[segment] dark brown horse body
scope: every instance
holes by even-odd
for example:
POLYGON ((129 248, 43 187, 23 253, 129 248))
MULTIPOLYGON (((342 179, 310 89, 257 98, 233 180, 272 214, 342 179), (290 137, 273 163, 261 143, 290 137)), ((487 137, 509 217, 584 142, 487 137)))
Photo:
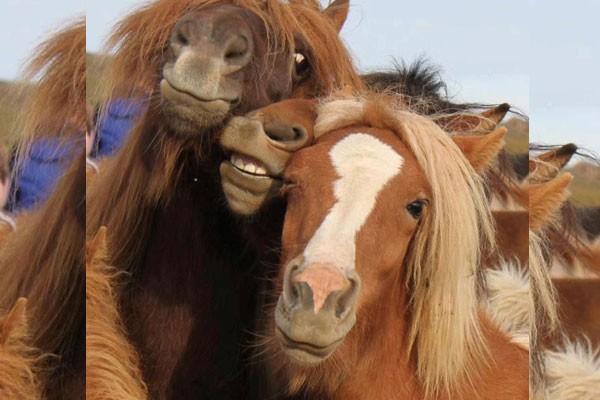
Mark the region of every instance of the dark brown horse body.
MULTIPOLYGON (((337 36, 347 10, 347 3, 338 1, 323 12, 315 2, 289 4, 274 2, 237 1, 224 6, 221 1, 161 1, 154 3, 127 18, 118 26, 112 40, 121 46, 115 57, 112 76, 118 80, 116 88, 132 73, 146 80, 139 85, 151 88, 154 101, 120 154, 107 164, 88 192, 88 235, 94 235, 100 225, 107 225, 113 265, 131 273, 131 282, 123 294, 121 308, 131 338, 140 353, 142 370, 152 398, 195 399, 201 398, 214 399, 263 398, 258 393, 261 380, 252 378, 244 351, 250 342, 260 284, 268 272, 257 263, 264 258, 271 243, 262 243, 264 237, 279 237, 279 226, 240 223, 230 212, 220 194, 218 167, 223 157, 211 141, 229 114, 244 113, 282 98, 294 96, 314 96, 345 84, 361 85, 337 36), (211 88, 214 73, 226 75, 227 87, 211 88), (255 229, 272 230, 268 235, 251 234, 255 229), (162 68, 164 77, 160 83, 153 79, 162 68), (168 54, 164 69, 161 59, 157 54, 168 54), (336 65, 325 62, 336 54, 336 65), (212 42, 209 53, 202 43, 212 42), (213 65, 227 66, 217 72, 213 65), (211 31, 210 26, 224 27, 211 31)), ((264 221, 278 220, 266 215, 264 221)))

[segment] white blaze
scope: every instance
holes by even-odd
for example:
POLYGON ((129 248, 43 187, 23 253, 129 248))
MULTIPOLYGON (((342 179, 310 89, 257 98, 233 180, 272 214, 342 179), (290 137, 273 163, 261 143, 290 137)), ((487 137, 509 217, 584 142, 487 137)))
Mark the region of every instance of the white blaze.
POLYGON ((308 265, 314 263, 325 263, 333 265, 345 272, 354 269, 356 247, 355 242, 357 234, 374 208, 378 194, 392 178, 399 173, 403 163, 403 158, 388 145, 370 135, 362 133, 356 133, 348 136, 336 144, 330 151, 329 156, 339 178, 334 184, 334 193, 336 202, 309 242, 304 252, 305 261, 308 265))

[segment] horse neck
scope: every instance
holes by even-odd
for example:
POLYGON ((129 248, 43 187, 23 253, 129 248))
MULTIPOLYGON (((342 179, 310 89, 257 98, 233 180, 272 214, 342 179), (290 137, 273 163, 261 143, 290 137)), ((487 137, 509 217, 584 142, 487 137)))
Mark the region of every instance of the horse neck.
MULTIPOLYGON (((416 371, 414 360, 408 353, 408 345, 407 340, 410 321, 410 314, 409 295, 401 277, 390 280, 391 284, 382 290, 379 299, 374 303, 363 308, 357 316, 357 324, 352 331, 356 334, 353 342, 356 350, 355 354, 361 354, 357 364, 358 366, 353 379, 348 380, 352 386, 359 385, 365 388, 377 387, 378 392, 376 398, 389 398, 408 399, 419 398, 421 394, 415 377, 416 371)), ((343 389, 341 398, 346 398, 343 389)))

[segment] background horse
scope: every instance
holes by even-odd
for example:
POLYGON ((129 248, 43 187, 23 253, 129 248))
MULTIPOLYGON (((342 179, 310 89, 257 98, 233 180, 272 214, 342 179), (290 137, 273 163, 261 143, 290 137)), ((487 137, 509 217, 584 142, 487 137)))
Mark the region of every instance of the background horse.
POLYGON ((258 284, 267 272, 256 261, 269 245, 259 243, 263 236, 258 229, 279 231, 280 227, 256 222, 255 243, 241 236, 242 226, 223 205, 218 184, 218 166, 222 160, 213 138, 230 114, 241 114, 287 97, 314 97, 346 84, 361 87, 361 83, 337 34, 346 17, 348 6, 347 1, 336 1, 323 11, 317 2, 241 1, 162 1, 154 2, 131 14, 117 25, 110 40, 116 51, 109 68, 106 89, 111 97, 121 96, 125 82, 133 80, 151 93, 151 102, 121 152, 101 170, 88 192, 88 235, 94 235, 101 225, 107 225, 112 258, 108 261, 117 268, 131 273, 131 282, 123 293, 120 308, 130 337, 140 354, 142 370, 153 398, 251 398, 260 379, 246 380, 249 374, 242 351, 251 338, 244 330, 252 329, 258 284))

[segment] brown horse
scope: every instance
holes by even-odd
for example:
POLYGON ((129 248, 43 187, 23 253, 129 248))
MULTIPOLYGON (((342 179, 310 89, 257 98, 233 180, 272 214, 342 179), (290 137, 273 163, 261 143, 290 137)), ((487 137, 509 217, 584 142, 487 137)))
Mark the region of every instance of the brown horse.
POLYGON ((147 391, 142 381, 138 357, 135 351, 127 340, 117 306, 120 289, 123 285, 123 277, 119 275, 115 269, 106 264, 107 255, 106 228, 101 228, 95 238, 86 245, 86 399, 97 400, 109 399, 142 400, 147 398, 147 391))
POLYGON ((478 268, 482 248, 493 248, 493 232, 490 214, 480 178, 453 141, 431 121, 407 112, 392 110, 379 99, 358 99, 333 100, 319 107, 315 134, 320 137, 315 145, 294 153, 284 172, 288 202, 282 241, 282 266, 278 278, 281 295, 267 329, 266 355, 284 391, 314 398, 456 398, 528 398, 528 354, 514 345, 480 313, 477 294, 478 268))
MULTIPOLYGON (((594 399, 600 395, 600 367, 597 348, 600 343, 600 326, 597 322, 598 312, 597 294, 600 289, 600 279, 552 279, 556 288, 555 313, 560 322, 562 336, 550 335, 542 330, 538 342, 543 352, 536 348, 530 350, 543 357, 531 361, 543 363, 545 398, 552 399, 594 399)), ((566 185, 573 179, 568 173, 542 184, 535 184, 529 194, 530 202, 532 228, 536 229, 532 235, 530 245, 530 263, 544 265, 548 262, 543 253, 546 246, 553 246, 552 242, 545 238, 547 228, 563 218, 561 207, 567 199, 566 185)), ((537 319, 536 324, 541 327, 544 320, 537 319)), ((548 267, 537 269, 548 273, 548 267)))
POLYGON ((259 285, 267 272, 257 261, 272 244, 260 242, 263 237, 277 237, 281 227, 267 223, 275 218, 257 219, 252 227, 239 222, 224 205, 218 181, 218 168, 222 158, 214 142, 215 135, 230 115, 243 114, 272 102, 291 97, 313 97, 347 84, 360 88, 362 84, 338 35, 348 10, 348 1, 336 1, 324 10, 314 1, 262 1, 158 0, 131 14, 118 24, 110 40, 116 48, 107 79, 107 93, 117 97, 129 79, 148 90, 152 102, 120 153, 105 165, 88 191, 88 236, 94 235, 101 225, 107 225, 112 258, 108 261, 118 269, 131 273, 131 282, 123 292, 120 308, 128 333, 140 355, 143 375, 152 398, 252 398, 261 379, 250 379, 243 349, 251 339, 246 330, 252 330, 259 285), (242 235, 242 229, 255 229, 250 240, 242 235), (276 233, 262 234, 259 229, 276 233))
POLYGON ((20 297, 8 313, 0 317, 0 398, 7 400, 42 400, 40 386, 34 371, 40 354, 30 344, 30 338, 26 312, 27 300, 20 297))
MULTIPOLYGON (((537 270, 532 274, 534 289, 530 290, 528 262, 529 258, 529 211, 507 211, 500 210, 491 212, 496 226, 496 240, 498 252, 481 261, 487 266, 486 273, 487 288, 486 305, 491 318, 515 342, 526 348, 530 347, 530 327, 531 293, 535 300, 534 314, 544 327, 549 320, 555 330, 556 318, 554 297, 549 279, 541 279, 537 270)), ((281 176, 286 164, 293 153, 312 144, 314 140, 314 125, 316 100, 287 100, 257 110, 244 117, 236 117, 230 121, 220 138, 220 142, 226 153, 231 155, 232 165, 247 174, 260 175, 265 184, 280 188, 274 182, 282 182, 281 176), (302 139, 290 143, 273 140, 293 131, 299 132, 302 139)), ((467 133, 471 135, 493 132, 506 111, 504 105, 477 115, 466 112, 437 116, 435 121, 453 132, 467 133)), ((470 157, 476 172, 484 174, 500 150, 505 129, 501 128, 479 140, 455 136, 455 141, 465 152, 478 155, 477 159, 470 157)), ((242 203, 234 190, 230 190, 229 183, 224 179, 223 188, 230 207, 237 212, 259 212, 277 193, 276 189, 266 194, 257 194, 256 208, 249 207, 249 203, 242 203)), ((545 196, 544 201, 552 203, 546 206, 561 207, 565 195, 556 201, 552 196, 545 196)), ((345 90, 334 95, 338 97, 351 96, 353 91, 345 90)), ((537 378, 533 382, 539 382, 539 371, 534 368, 537 378)), ((533 263, 532 267, 538 269, 544 266, 533 263)), ((396 96, 388 98, 391 102, 397 100, 396 96)), ((545 266, 541 273, 547 275, 545 266)))
MULTIPOLYGON (((32 345, 42 353, 52 355, 43 359, 36 367, 44 399, 84 398, 85 323, 84 314, 84 281, 85 189, 84 156, 82 151, 80 159, 76 157, 45 204, 37 210, 20 218, 18 230, 6 238, 0 253, 0 308, 10 308, 20 296, 28 298, 27 309, 32 345)), ((79 18, 38 47, 30 65, 30 76, 39 76, 38 83, 23 117, 23 126, 32 129, 22 135, 27 138, 51 131, 59 137, 77 141, 83 151, 85 123, 85 21, 79 18)), ((23 148, 29 145, 26 139, 23 148)))

